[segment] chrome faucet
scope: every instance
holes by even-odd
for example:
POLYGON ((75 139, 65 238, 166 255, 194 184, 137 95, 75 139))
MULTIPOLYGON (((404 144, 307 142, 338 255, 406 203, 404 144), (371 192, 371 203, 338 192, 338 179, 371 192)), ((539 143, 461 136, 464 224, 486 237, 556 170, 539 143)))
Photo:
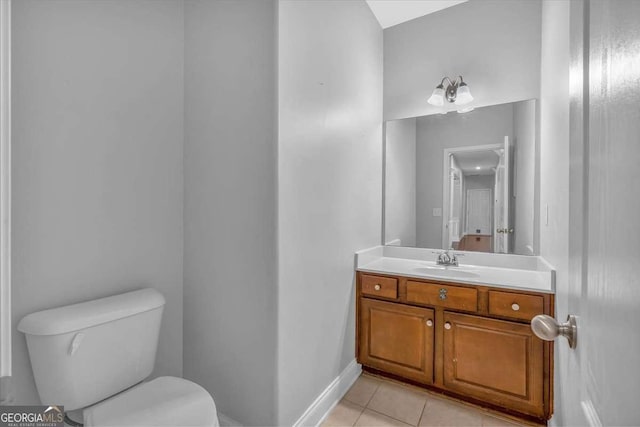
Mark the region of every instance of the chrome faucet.
POLYGON ((437 262, 438 265, 449 266, 459 266, 458 260, 458 256, 463 256, 460 254, 457 255, 451 251, 454 249, 449 249, 443 252, 437 252, 438 255, 437 262))

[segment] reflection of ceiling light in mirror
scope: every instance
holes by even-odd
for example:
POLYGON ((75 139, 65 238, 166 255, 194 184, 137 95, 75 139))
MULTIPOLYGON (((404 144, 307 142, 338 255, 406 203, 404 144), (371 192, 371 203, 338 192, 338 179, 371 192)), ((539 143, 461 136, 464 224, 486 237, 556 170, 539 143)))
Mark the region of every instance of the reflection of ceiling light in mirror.
POLYGON ((476 166, 475 168, 476 170, 480 170, 482 168, 480 166, 476 166))
POLYGON ((474 110, 474 107, 470 107, 472 106, 464 108, 456 111, 459 113, 465 113, 470 112, 474 110))

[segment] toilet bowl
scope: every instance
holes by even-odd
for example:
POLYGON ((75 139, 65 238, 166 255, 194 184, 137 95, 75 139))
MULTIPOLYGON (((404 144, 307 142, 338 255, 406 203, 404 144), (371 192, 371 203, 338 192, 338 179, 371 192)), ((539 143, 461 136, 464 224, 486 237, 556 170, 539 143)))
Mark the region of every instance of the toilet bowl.
POLYGON ((42 405, 63 405, 66 412, 81 410, 84 426, 203 426, 214 427, 219 425, 215 403, 207 391, 197 384, 181 378, 165 376, 145 382, 153 371, 165 298, 153 288, 136 291, 29 314, 21 320, 17 328, 25 334, 36 385, 42 405))

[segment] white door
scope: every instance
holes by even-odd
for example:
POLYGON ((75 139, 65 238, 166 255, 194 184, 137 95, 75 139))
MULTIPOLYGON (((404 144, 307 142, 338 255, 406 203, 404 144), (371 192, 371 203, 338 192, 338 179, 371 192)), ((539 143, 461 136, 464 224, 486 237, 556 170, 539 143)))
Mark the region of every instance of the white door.
POLYGON ((465 235, 475 234, 488 235, 492 227, 491 220, 491 214, 492 198, 490 189, 467 189, 466 206, 466 226, 465 235))
POLYGON ((556 386, 562 397, 559 410, 564 418, 559 420, 563 425, 619 426, 640 424, 640 216, 640 60, 640 1, 591 0, 571 3, 572 45, 570 247, 570 285, 568 291, 568 311, 578 316, 578 346, 558 368, 565 380, 556 386), (580 84, 581 77, 588 79, 586 89, 580 84), (582 32, 589 44, 584 48, 582 32), (587 73, 582 73, 583 64, 587 64, 587 73))
POLYGON ((511 230, 509 222, 510 182, 510 167, 511 159, 509 137, 505 135, 504 140, 504 145, 499 154, 500 158, 495 175, 495 181, 494 230, 494 244, 495 252, 500 253, 509 253, 509 243, 510 239, 509 237, 511 230))

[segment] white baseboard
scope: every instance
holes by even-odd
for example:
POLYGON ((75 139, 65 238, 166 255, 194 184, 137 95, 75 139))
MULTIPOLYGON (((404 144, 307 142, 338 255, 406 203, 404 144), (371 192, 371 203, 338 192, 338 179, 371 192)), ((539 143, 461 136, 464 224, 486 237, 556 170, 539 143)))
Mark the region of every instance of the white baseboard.
POLYGON ((219 412, 217 413, 218 417, 219 423, 221 427, 242 427, 242 424, 231 418, 219 412))
POLYGON ((354 358, 348 365, 315 400, 298 420, 294 423, 294 427, 318 426, 327 416, 330 412, 343 397, 360 375, 361 371, 361 367, 354 358))

